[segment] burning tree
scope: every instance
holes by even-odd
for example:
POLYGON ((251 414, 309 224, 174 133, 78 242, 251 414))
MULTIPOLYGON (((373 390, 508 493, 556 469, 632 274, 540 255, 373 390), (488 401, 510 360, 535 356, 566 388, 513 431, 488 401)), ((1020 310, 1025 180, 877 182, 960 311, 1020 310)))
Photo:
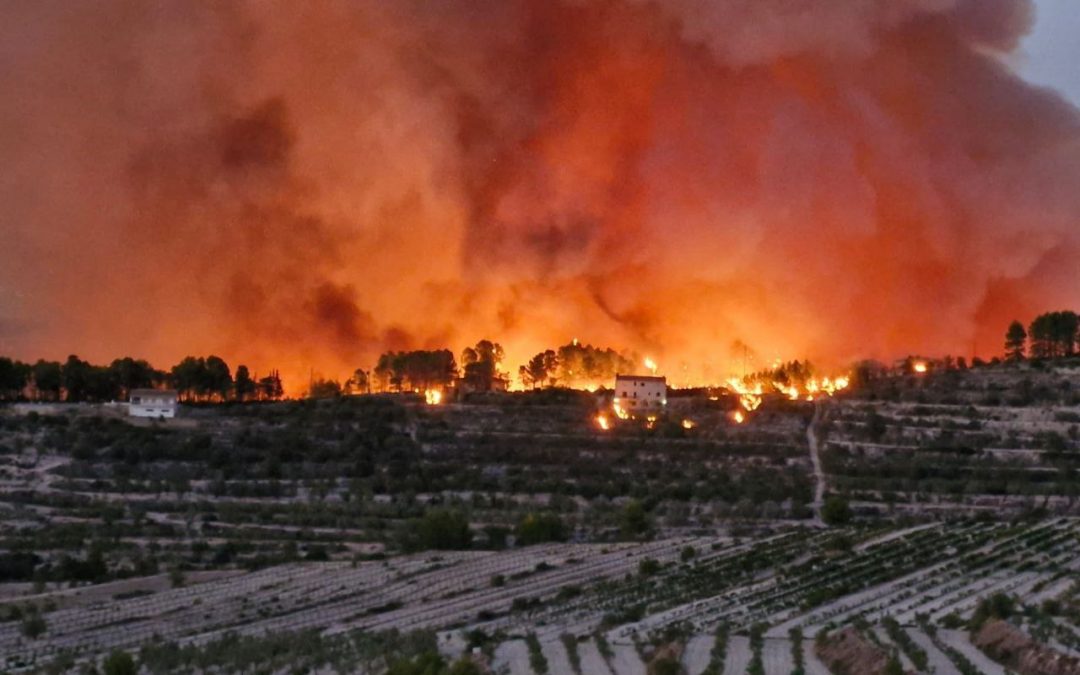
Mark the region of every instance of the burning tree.
POLYGON ((466 348, 462 354, 462 362, 464 370, 463 377, 466 385, 475 391, 489 391, 494 388, 495 381, 505 380, 505 376, 499 369, 504 356, 504 351, 500 344, 485 339, 476 343, 475 347, 466 348))
POLYGON ((624 355, 610 348, 603 349, 587 344, 583 345, 575 340, 558 348, 557 355, 557 380, 565 386, 594 386, 598 383, 612 381, 617 373, 633 373, 640 360, 634 355, 624 355))

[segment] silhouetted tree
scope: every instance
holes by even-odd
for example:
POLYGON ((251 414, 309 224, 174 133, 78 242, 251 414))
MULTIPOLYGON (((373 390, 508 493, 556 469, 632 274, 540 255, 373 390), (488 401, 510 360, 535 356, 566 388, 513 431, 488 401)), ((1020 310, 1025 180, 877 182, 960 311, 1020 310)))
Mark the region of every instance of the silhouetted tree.
POLYGON ((258 386, 258 394, 261 399, 268 400, 276 400, 282 398, 284 394, 283 387, 279 372, 274 370, 267 376, 259 379, 258 386))
POLYGON ((0 400, 15 400, 22 397, 23 391, 29 383, 31 374, 31 367, 27 364, 5 357, 0 357, 0 400))
POLYGON ((467 385, 471 388, 478 391, 491 391, 496 380, 502 379, 504 375, 499 370, 499 366, 504 357, 504 351, 500 344, 485 339, 478 342, 474 347, 467 348, 462 352, 463 377, 467 385))
POLYGON ((311 385, 309 392, 309 398, 316 399, 336 398, 340 396, 342 392, 341 386, 336 380, 324 379, 316 379, 311 385))
POLYGON ((92 367, 89 363, 80 359, 74 355, 70 355, 62 367, 61 372, 63 388, 68 401, 79 401, 86 400, 91 385, 92 367))
POLYGON ((215 395, 221 400, 227 399, 232 389, 233 381, 230 369, 226 362, 220 357, 211 355, 206 358, 203 376, 202 389, 206 395, 215 395))
POLYGON ((404 352, 386 352, 380 356, 374 371, 376 381, 382 390, 414 390, 419 391, 436 387, 445 387, 452 383, 457 373, 457 366, 452 353, 448 350, 416 350, 404 352))
POLYGON ((222 358, 212 355, 206 358, 186 357, 171 370, 171 383, 181 396, 189 400, 194 399, 204 400, 213 396, 226 401, 232 389, 233 381, 229 366, 222 358))
POLYGON ((246 365, 241 364, 237 368, 234 381, 234 395, 237 401, 245 401, 256 393, 256 384, 251 377, 249 370, 246 365))
POLYGON ((1080 325, 1080 316, 1071 311, 1047 312, 1035 318, 1031 324, 1028 333, 1030 340, 1030 355, 1034 358, 1049 358, 1065 356, 1070 356, 1075 353, 1080 325))
POLYGON ((345 382, 345 393, 370 393, 370 385, 368 372, 359 367, 354 372, 352 376, 345 382))
POLYGON ((117 398, 126 399, 132 389, 143 388, 151 388, 164 379, 164 374, 156 370, 146 360, 137 360, 131 357, 124 357, 113 361, 109 366, 110 376, 117 389, 117 398))
POLYGON ((171 369, 170 380, 173 387, 177 390, 180 397, 190 400, 199 396, 204 392, 205 372, 205 359, 188 356, 171 369))
POLYGON ((1022 360, 1025 356, 1027 336, 1027 332, 1022 324, 1018 321, 1014 320, 1009 326, 1006 332, 1005 339, 1005 354, 1007 359, 1014 361, 1022 360))
POLYGON ((543 386, 554 380, 558 367, 558 356, 554 350, 547 350, 534 356, 527 365, 520 367, 519 372, 523 385, 535 388, 543 386))
POLYGON ((61 364, 58 362, 39 360, 32 366, 32 380, 37 399, 54 401, 59 400, 63 382, 61 364))

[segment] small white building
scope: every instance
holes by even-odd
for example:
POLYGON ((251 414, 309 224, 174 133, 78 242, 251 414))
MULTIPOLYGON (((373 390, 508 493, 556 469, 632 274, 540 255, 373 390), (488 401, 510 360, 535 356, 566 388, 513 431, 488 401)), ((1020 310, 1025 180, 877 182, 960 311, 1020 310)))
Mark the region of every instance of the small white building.
POLYGON ((175 418, 178 400, 178 393, 174 390, 140 389, 132 389, 129 394, 129 416, 138 417, 163 418, 175 418))
POLYGON ((635 410, 655 409, 664 407, 667 403, 667 393, 666 378, 661 376, 629 375, 616 375, 613 404, 633 415, 635 410))

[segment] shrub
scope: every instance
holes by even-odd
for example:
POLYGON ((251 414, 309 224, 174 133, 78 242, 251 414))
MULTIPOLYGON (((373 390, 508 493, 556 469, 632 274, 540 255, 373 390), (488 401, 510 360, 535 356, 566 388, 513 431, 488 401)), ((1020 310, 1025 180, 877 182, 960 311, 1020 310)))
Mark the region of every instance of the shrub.
POLYGON ((847 500, 839 496, 831 495, 825 501, 821 513, 823 521, 827 524, 833 526, 839 526, 844 525, 850 522, 852 518, 852 513, 847 500))
POLYGON ((136 675, 137 670, 133 657, 126 652, 121 650, 113 650, 103 663, 103 669, 104 675, 136 675))
POLYGON ((517 541, 524 545, 530 545, 547 542, 558 541, 566 541, 566 526, 558 516, 552 513, 544 513, 534 514, 530 513, 523 518, 516 528, 517 541))
POLYGON ((24 618, 20 628, 23 635, 29 639, 36 639, 45 633, 47 629, 47 624, 44 618, 36 612, 28 615, 24 618))
POLYGON ((525 641, 529 651, 529 657, 530 665, 535 675, 546 675, 549 671, 549 665, 547 660, 543 653, 538 639, 533 632, 526 636, 525 641))
POLYGON ((652 558, 645 558, 639 562, 638 571, 643 576, 650 576, 657 573, 660 569, 660 562, 652 558))

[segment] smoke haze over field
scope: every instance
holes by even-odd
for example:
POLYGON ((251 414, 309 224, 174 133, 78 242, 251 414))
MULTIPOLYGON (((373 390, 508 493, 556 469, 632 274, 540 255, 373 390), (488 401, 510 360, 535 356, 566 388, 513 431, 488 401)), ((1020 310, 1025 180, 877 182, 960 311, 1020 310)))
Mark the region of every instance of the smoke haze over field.
POLYGON ((189 353, 211 353, 306 379, 308 368, 341 377, 386 349, 460 347, 487 336, 505 344, 512 369, 537 350, 576 338, 652 354, 672 370, 685 361, 693 374, 726 375, 730 344, 739 338, 762 355, 834 361, 925 353, 998 353, 1007 321, 1078 303, 1080 296, 1080 113, 1054 92, 1024 83, 1004 64, 1034 18, 1027 0, 664 0, 450 0, 77 3, 57 0, 0 5, 0 234, 0 351, 25 358, 144 356, 165 367, 189 353))

